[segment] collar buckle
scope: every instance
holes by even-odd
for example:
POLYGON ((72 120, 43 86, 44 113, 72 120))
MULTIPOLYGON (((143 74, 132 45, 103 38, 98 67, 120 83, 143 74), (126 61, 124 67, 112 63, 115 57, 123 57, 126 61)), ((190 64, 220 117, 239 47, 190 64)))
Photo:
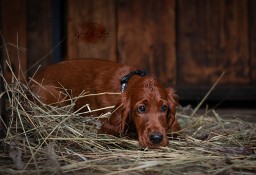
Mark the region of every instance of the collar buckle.
POLYGON ((137 75, 143 77, 146 75, 146 72, 141 70, 135 70, 131 72, 123 77, 120 82, 121 84, 121 92, 124 92, 126 88, 128 82, 132 76, 137 75))

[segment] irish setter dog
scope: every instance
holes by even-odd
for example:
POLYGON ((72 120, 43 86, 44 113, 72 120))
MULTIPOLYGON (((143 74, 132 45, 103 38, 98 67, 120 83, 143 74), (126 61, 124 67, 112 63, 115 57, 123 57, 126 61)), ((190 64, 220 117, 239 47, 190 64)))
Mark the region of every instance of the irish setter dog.
POLYGON ((57 102, 61 103, 65 97, 56 87, 64 87, 71 91, 72 96, 78 96, 82 91, 94 94, 108 92, 120 92, 120 95, 107 94, 103 95, 90 96, 77 100, 74 108, 79 109, 88 103, 91 109, 96 109, 112 105, 116 106, 110 118, 106 119, 102 119, 102 125, 99 132, 118 136, 122 135, 135 136, 137 137, 141 146, 144 147, 155 148, 168 145, 167 131, 174 132, 179 131, 180 127, 175 117, 175 108, 177 104, 176 96, 172 88, 164 88, 162 84, 155 79, 146 75, 143 71, 131 66, 101 60, 89 59, 80 60, 64 61, 48 67, 40 72, 34 78, 37 82, 42 84, 42 86, 33 85, 32 88, 38 95, 43 102, 48 104, 57 102))

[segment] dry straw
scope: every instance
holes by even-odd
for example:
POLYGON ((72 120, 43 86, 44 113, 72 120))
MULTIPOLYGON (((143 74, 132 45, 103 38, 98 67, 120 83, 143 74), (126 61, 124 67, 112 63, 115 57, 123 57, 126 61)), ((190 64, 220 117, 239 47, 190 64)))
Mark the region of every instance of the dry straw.
MULTIPOLYGON (((7 132, 7 136, 0 141, 0 174, 110 174, 224 174, 256 174, 256 127, 255 123, 248 123, 238 118, 234 117, 228 119, 218 115, 214 110, 208 111, 200 115, 189 107, 179 107, 177 117, 183 128, 177 140, 173 140, 170 132, 170 142, 169 146, 156 149, 141 148, 138 144, 138 140, 133 140, 126 138, 119 138, 109 135, 97 134, 97 127, 101 127, 97 117, 107 117, 112 114, 106 113, 101 116, 93 117, 93 109, 89 109, 89 104, 85 104, 84 108, 88 109, 85 117, 81 115, 80 111, 74 111, 73 106, 76 100, 71 97, 67 94, 73 103, 69 106, 61 107, 36 103, 37 96, 30 91, 29 83, 23 83, 16 78, 13 73, 13 83, 4 82, 6 91, 0 94, 1 99, 5 93, 8 101, 8 109, 7 114, 9 121, 6 127, 7 132)), ((83 93, 80 97, 90 94, 83 93)), ((104 94, 92 94, 93 95, 106 95, 104 94)))

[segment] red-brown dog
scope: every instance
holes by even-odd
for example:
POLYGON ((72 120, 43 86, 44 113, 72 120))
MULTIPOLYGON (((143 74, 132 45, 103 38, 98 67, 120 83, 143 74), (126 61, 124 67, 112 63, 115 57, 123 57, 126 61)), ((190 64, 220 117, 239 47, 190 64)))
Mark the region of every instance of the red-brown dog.
POLYGON ((76 101, 75 109, 79 109, 86 104, 89 104, 91 109, 96 109, 112 105, 115 105, 116 108, 109 119, 102 119, 101 132, 116 135, 124 134, 127 135, 137 135, 140 145, 144 147, 154 148, 167 145, 168 141, 166 133, 168 130, 174 132, 181 129, 175 117, 176 96, 172 88, 165 89, 158 81, 151 77, 146 75, 143 71, 139 70, 134 67, 100 60, 86 59, 80 60, 65 61, 48 67, 42 71, 34 78, 37 82, 42 83, 43 87, 33 85, 31 89, 39 95, 43 102, 48 104, 63 101, 64 97, 60 90, 53 87, 64 87, 70 90, 73 97, 78 96, 83 91, 94 94, 106 92, 121 92, 121 95, 109 95, 91 96, 80 99, 76 101))

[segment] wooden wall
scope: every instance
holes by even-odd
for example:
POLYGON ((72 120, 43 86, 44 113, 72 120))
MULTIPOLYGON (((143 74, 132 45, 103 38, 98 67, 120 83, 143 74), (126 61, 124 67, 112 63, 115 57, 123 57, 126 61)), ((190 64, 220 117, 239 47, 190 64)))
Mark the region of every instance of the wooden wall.
MULTIPOLYGON (((99 58, 140 66, 159 79, 167 86, 175 86, 181 99, 190 99, 201 98, 217 80, 222 73, 226 72, 221 81, 210 98, 215 99, 234 99, 255 100, 256 95, 256 18, 255 12, 256 4, 254 0, 162 0, 157 1, 151 0, 70 0, 58 1, 65 4, 62 14, 63 26, 59 27, 60 32, 64 32, 62 45, 66 48, 63 55, 64 59, 89 58, 99 58)), ((27 75, 33 75, 37 67, 30 68, 37 62, 43 66, 50 64, 54 58, 53 54, 56 49, 53 40, 56 32, 56 11, 52 9, 53 3, 49 0, 44 1, 34 0, 1 0, 2 8, 2 30, 5 40, 16 44, 16 32, 23 36, 18 41, 27 51, 22 58, 22 66, 24 70, 29 70, 27 75)), ((14 65, 18 63, 15 55, 11 58, 14 65)))
POLYGON ((174 84, 176 80, 176 75, 175 40, 175 0, 167 0, 157 3, 153 0, 147 0, 137 1, 133 0, 129 1, 121 0, 117 3, 113 0, 101 1, 75 1, 69 0, 67 5, 68 23, 68 45, 67 49, 68 51, 67 58, 69 59, 90 57, 93 58, 102 58, 123 63, 140 66, 159 78, 164 82, 168 81, 170 83, 174 84), (82 30, 87 31, 85 27, 86 25, 90 25, 90 23, 96 23, 103 26, 106 30, 106 36, 92 42, 76 35, 77 30, 82 33, 82 30))
POLYGON ((71 0, 67 0, 67 50, 67 59, 88 58, 101 58, 116 61, 116 55, 117 36, 116 19, 116 0, 94 0, 96 1, 88 0, 77 0, 75 1, 71 0), (93 33, 95 32, 102 32, 101 34, 93 33), (83 36, 87 34, 89 36, 83 36))
POLYGON ((139 1, 133 0, 129 1, 121 0, 118 4, 118 19, 117 23, 118 33, 118 54, 119 62, 140 66, 147 70, 150 74, 155 76, 167 85, 174 85, 176 82, 176 76, 177 72, 176 68, 175 31, 175 0, 163 0, 159 1, 149 0, 143 0, 139 1))
POLYGON ((251 71, 250 56, 248 31, 248 5, 247 1, 233 0, 232 1, 222 0, 207 1, 203 0, 180 0, 178 6, 178 38, 179 38, 177 47, 178 53, 177 59, 179 63, 178 66, 180 71, 179 78, 180 85, 206 85, 213 84, 223 72, 227 72, 220 83, 224 84, 247 84, 251 82, 250 69, 251 71))
POLYGON ((27 26, 27 16, 26 12, 27 8, 27 0, 0 0, 1 6, 0 12, 1 10, 1 38, 3 46, 1 48, 3 52, 3 57, 8 61, 9 65, 4 61, 5 75, 6 79, 10 82, 12 81, 12 74, 11 69, 9 68, 10 65, 17 76, 21 75, 19 76, 22 80, 24 76, 18 72, 25 72, 27 69, 27 31, 26 32, 27 26))
POLYGON ((256 1, 252 0, 249 0, 248 4, 248 8, 249 14, 248 12, 249 32, 249 43, 250 57, 250 61, 249 63, 251 67, 250 72, 250 77, 252 78, 251 83, 255 85, 256 81, 256 31, 256 12, 255 14, 256 8, 256 1))
POLYGON ((29 76, 32 76, 37 70, 40 65, 44 67, 51 63, 53 58, 52 57, 52 53, 54 52, 53 43, 52 38, 53 40, 53 17, 52 0, 46 0, 42 1, 38 0, 27 0, 27 15, 28 13, 27 22, 28 20, 27 27, 27 53, 28 57, 27 72, 29 76))

